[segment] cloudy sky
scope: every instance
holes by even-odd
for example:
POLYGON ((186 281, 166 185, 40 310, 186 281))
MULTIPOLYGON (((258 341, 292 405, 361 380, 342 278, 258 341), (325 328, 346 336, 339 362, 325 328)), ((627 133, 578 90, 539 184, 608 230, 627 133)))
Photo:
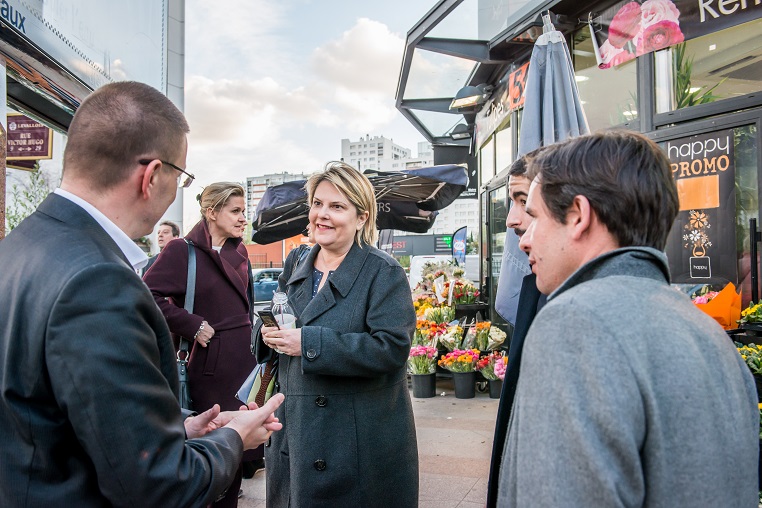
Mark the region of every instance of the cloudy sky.
POLYGON ((435 0, 385 0, 381 2, 350 0, 186 0, 185 111, 191 127, 188 167, 198 178, 185 198, 186 217, 201 186, 219 180, 244 181, 246 177, 284 171, 309 173, 321 168, 325 162, 339 158, 342 138, 354 139, 367 134, 391 137, 397 143, 416 151, 417 142, 425 140, 393 106, 406 32, 434 6, 435 0))

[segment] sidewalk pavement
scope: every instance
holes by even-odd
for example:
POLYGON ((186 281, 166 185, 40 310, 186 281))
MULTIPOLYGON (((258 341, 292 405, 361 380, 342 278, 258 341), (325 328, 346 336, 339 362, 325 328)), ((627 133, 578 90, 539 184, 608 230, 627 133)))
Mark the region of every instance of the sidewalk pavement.
MULTIPOLYGON (((455 399, 452 380, 439 378, 437 382, 437 397, 421 399, 411 397, 415 416, 419 456, 420 477, 419 508, 484 508, 486 501, 486 493, 495 421, 498 405, 498 399, 490 399, 487 393, 476 393, 475 399, 455 399)), ((242 487, 244 494, 237 505, 241 508, 265 508, 265 471, 258 471, 253 479, 243 480, 242 487)))

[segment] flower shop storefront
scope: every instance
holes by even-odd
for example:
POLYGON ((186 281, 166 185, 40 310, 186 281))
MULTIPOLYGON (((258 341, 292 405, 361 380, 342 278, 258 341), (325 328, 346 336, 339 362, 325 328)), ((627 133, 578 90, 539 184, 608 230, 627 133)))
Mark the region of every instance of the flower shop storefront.
POLYGON ((480 280, 475 282, 487 307, 484 318, 511 332, 493 309, 503 254, 505 230, 507 169, 517 156, 527 66, 533 43, 542 32, 541 13, 548 11, 556 28, 564 33, 571 55, 579 94, 591 131, 621 127, 644 133, 662 146, 669 158, 680 197, 680 212, 666 245, 674 284, 727 329, 737 328, 741 313, 759 294, 758 232, 752 230, 752 220, 760 220, 759 204, 762 113, 762 6, 759 2, 701 0, 577 1, 442 0, 409 32, 397 96, 398 108, 437 149, 453 150, 448 136, 458 124, 465 124, 471 140, 466 150, 478 160, 481 263, 480 280), (470 85, 483 92, 468 108, 452 107, 457 94, 470 85))

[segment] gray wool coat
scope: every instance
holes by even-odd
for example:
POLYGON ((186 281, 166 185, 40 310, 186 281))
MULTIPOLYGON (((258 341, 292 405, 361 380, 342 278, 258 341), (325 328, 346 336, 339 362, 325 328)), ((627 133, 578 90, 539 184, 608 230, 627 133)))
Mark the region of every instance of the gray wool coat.
MULTIPOLYGON (((286 281, 295 257, 288 259, 279 283, 281 291, 286 291, 302 332, 302 357, 279 356, 278 388, 287 398, 276 414, 284 426, 281 432, 274 433, 265 451, 268 507, 410 507, 418 504, 418 458, 413 412, 408 390, 405 368, 416 320, 405 272, 392 257, 373 247, 355 244, 318 294, 312 299, 314 260, 321 247, 315 246, 286 281)), ((257 358, 262 361, 270 351, 257 333, 257 358)))
POLYGON ((753 376, 727 335, 715 321, 695 307, 690 299, 670 286, 666 255, 647 247, 625 247, 603 254, 580 268, 549 296, 547 304, 537 315, 525 340, 521 369, 501 467, 498 507, 757 507, 758 501, 757 479, 759 416, 753 376))

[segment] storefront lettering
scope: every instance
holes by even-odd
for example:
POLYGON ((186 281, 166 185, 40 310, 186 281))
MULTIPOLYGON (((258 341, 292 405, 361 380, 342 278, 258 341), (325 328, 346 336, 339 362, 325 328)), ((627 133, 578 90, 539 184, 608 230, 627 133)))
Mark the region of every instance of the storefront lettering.
POLYGON ((377 202, 377 212, 383 212, 390 213, 391 211, 390 203, 388 202, 379 202, 381 201, 377 202))
MULTIPOLYGON (((716 19, 723 15, 730 15, 737 11, 739 7, 742 10, 746 9, 749 3, 747 0, 717 0, 717 8, 719 12, 712 7, 714 0, 698 0, 700 19, 701 24, 706 21, 706 15, 709 14, 712 18, 716 19)), ((760 5, 762 0, 754 0, 754 5, 760 5)))
POLYGON ((677 163, 671 163, 671 166, 673 175, 679 171, 679 174, 675 175, 676 178, 680 178, 694 176, 702 174, 716 173, 718 169, 723 172, 729 168, 730 164, 730 159, 726 154, 718 157, 695 159, 690 162, 684 161, 677 163))
POLYGON ((26 18, 18 12, 19 11, 9 4, 6 0, 2 0, 0 3, 0 15, 10 23, 18 30, 25 34, 25 30, 24 23, 26 18))

